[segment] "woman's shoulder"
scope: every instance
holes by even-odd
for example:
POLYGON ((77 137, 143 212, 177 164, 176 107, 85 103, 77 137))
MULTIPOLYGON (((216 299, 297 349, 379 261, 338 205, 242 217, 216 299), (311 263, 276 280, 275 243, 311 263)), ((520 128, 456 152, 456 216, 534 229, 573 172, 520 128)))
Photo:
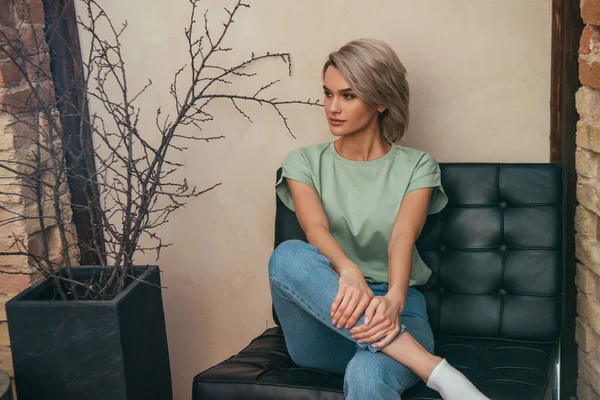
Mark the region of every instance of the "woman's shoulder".
POLYGON ((396 159, 411 164, 416 164, 422 162, 426 160, 430 160, 435 161, 435 160, 431 154, 423 150, 418 149, 397 144, 394 145, 396 146, 395 153, 396 159))
POLYGON ((284 160, 302 159, 311 164, 317 162, 321 159, 321 155, 328 149, 329 143, 319 143, 300 147, 293 149, 286 155, 284 160))
POLYGON ((321 153, 326 150, 330 143, 328 142, 326 143, 318 143, 296 148, 290 151, 290 153, 295 152, 300 153, 306 156, 312 156, 312 155, 321 153))
MULTIPOLYGON (((425 151, 404 146, 400 146, 397 153, 404 154, 404 159, 400 162, 396 162, 397 166, 396 170, 403 170, 404 174, 407 171, 411 171, 411 179, 416 179, 422 176, 429 175, 439 175, 441 172, 439 164, 435 158, 429 153, 425 151)), ((401 157, 396 159, 403 159, 401 157)))

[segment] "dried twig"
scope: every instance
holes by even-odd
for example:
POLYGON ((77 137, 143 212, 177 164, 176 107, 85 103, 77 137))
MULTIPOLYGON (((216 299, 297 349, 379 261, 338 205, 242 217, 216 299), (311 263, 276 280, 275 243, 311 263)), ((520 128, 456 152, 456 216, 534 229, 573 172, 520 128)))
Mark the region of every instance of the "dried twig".
MULTIPOLYGON (((160 140, 156 143, 149 139, 154 133, 142 131, 138 123, 146 112, 135 104, 152 85, 150 80, 140 89, 130 88, 121 39, 126 32, 127 23, 117 24, 109 17, 97 0, 79 0, 78 9, 86 16, 76 21, 89 50, 84 56, 73 54, 83 69, 85 95, 101 111, 88 116, 86 104, 71 104, 68 97, 51 98, 47 93, 51 77, 47 72, 48 54, 44 37, 35 37, 33 49, 17 35, 25 22, 14 23, 11 29, 0 30, 0 56, 8 56, 24 75, 32 93, 21 105, 0 104, 0 112, 10 116, 14 125, 24 127, 36 135, 27 137, 29 149, 24 159, 0 157, 0 167, 12 177, 3 181, 0 177, 0 195, 13 196, 18 202, 36 205, 34 215, 24 213, 17 207, 8 209, 11 218, 0 222, 0 226, 35 221, 42 236, 43 247, 34 252, 16 238, 13 247, 0 255, 28 255, 32 268, 53 281, 62 298, 110 299, 120 292, 134 276, 135 252, 155 252, 158 260, 162 249, 171 245, 160 238, 156 230, 169 221, 171 214, 185 205, 190 200, 218 187, 219 182, 201 190, 173 177, 182 165, 172 160, 171 151, 186 151, 183 140, 208 141, 223 139, 222 135, 198 135, 182 133, 182 126, 193 125, 200 130, 203 124, 218 117, 207 110, 210 104, 220 101, 230 105, 252 124, 251 116, 241 108, 244 102, 252 102, 268 106, 278 114, 289 134, 294 136, 283 110, 286 105, 320 105, 318 101, 280 100, 265 94, 280 80, 260 84, 258 90, 248 93, 220 93, 218 85, 235 88, 235 80, 257 79, 258 74, 245 71, 250 65, 275 59, 282 60, 291 75, 291 57, 289 53, 252 54, 243 62, 230 66, 219 65, 213 60, 216 53, 234 51, 222 45, 240 10, 250 6, 238 0, 229 8, 225 7, 225 21, 217 34, 209 30, 209 10, 202 13, 203 26, 197 27, 200 0, 190 0, 190 20, 184 31, 189 60, 174 75, 169 91, 174 103, 175 114, 163 116, 160 107, 155 113, 155 128, 160 140), (57 101, 68 105, 85 125, 91 127, 94 143, 92 147, 81 144, 79 152, 64 148, 60 142, 82 137, 81 132, 63 132, 56 108, 57 101), (79 282, 71 275, 71 266, 78 264, 73 255, 74 244, 99 256, 101 271, 91 282, 79 282), (74 211, 87 211, 92 223, 92 243, 77 242, 69 217, 63 210, 70 205, 74 211), (90 187, 85 190, 89 206, 70 204, 67 177, 90 187), (95 162, 84 173, 65 168, 67 158, 76 162, 92 158, 95 162), (60 258, 52 246, 57 241, 49 236, 53 229, 57 231, 60 245, 60 258), (143 236, 151 239, 151 245, 140 245, 143 236), (100 214, 93 213, 93 206, 102 205, 100 214)), ((75 79, 66 92, 78 89, 75 79)), ((47 34, 53 35, 50 25, 47 34)), ((27 0, 13 0, 25 4, 27 0)))

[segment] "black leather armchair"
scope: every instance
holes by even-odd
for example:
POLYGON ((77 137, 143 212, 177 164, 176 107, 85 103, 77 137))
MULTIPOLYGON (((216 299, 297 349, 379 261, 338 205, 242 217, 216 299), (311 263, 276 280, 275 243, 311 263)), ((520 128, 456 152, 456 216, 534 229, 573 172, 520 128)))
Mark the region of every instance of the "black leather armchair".
MULTIPOLYGON (((435 353, 443 357, 460 370, 485 394, 493 400, 543 400, 547 391, 552 390, 552 399, 558 399, 559 377, 558 346, 562 323, 563 283, 563 193, 562 172, 559 166, 548 164, 442 164, 442 183, 451 201, 441 213, 429 217, 417 244, 420 254, 434 272, 428 284, 419 288, 426 297, 429 317, 436 340, 435 353)), ((269 328, 238 354, 198 375, 193 379, 193 399, 262 399, 343 399, 342 376, 296 366, 288 356, 281 328, 269 328)), ((275 246, 287 239, 306 239, 293 213, 277 199, 275 246)), ((440 399, 439 395, 421 383, 402 394, 402 398, 410 400, 440 399)))

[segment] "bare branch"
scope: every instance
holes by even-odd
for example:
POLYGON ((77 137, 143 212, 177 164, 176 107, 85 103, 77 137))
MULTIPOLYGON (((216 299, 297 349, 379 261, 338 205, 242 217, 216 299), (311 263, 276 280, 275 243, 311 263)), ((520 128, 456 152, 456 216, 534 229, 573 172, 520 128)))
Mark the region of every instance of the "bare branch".
MULTIPOLYGON (((81 11, 77 21, 82 39, 89 42, 85 56, 71 52, 82 69, 79 82, 75 77, 63 90, 66 94, 57 98, 48 95, 51 81, 48 50, 43 37, 34 39, 32 48, 18 34, 22 23, 0 30, 0 55, 7 56, 24 76, 22 84, 31 89, 31 95, 19 104, 0 104, 0 110, 14 121, 14 129, 27 133, 15 135, 24 148, 19 154, 0 158, 0 194, 14 201, 15 206, 0 208, 6 217, 0 223, 3 228, 20 223, 34 226, 41 240, 40 248, 30 249, 23 239, 15 236, 10 249, 1 249, 0 255, 27 257, 31 268, 51 280, 62 298, 110 299, 124 289, 129 280, 138 280, 134 259, 136 252, 154 252, 158 260, 162 249, 172 245, 158 235, 159 228, 168 223, 171 215, 195 198, 222 185, 218 183, 200 189, 177 177, 184 165, 173 158, 173 153, 187 150, 188 141, 208 142, 225 138, 218 132, 200 134, 206 124, 219 118, 211 104, 224 99, 243 117, 252 124, 251 113, 242 109, 242 102, 254 102, 274 110, 290 134, 295 137, 283 110, 286 105, 320 106, 319 101, 280 100, 267 94, 280 80, 259 81, 260 73, 248 71, 250 66, 276 59, 282 60, 291 75, 291 55, 284 52, 252 54, 241 62, 222 66, 213 55, 235 51, 233 47, 226 45, 226 38, 241 10, 251 7, 239 0, 221 10, 200 10, 200 0, 190 0, 190 17, 183 31, 189 59, 174 74, 168 89, 169 99, 173 98, 173 112, 164 116, 160 107, 154 113, 153 133, 140 123, 148 111, 137 105, 153 84, 150 78, 142 87, 132 88, 129 82, 123 44, 128 22, 117 22, 107 14, 98 0, 77 0, 81 11), (101 272, 86 282, 80 282, 71 274, 71 266, 78 264, 71 254, 75 245, 81 249, 96 254, 101 263, 101 272), (84 243, 77 239, 65 206, 75 212, 86 212, 92 222, 92 241, 84 243), (70 204, 67 179, 84 186, 87 205, 70 204), (74 116, 80 121, 79 132, 63 131, 60 119, 74 116), (67 93, 80 90, 86 92, 82 104, 73 104, 67 93), (238 91, 237 81, 256 81, 257 90, 238 91), (216 32, 211 32, 208 21, 219 13, 223 21, 216 32), (85 143, 82 133, 85 128, 91 130, 94 144, 85 143), (78 141, 78 148, 63 148, 61 140, 78 141), (58 116, 57 101, 73 114, 58 116), (88 99, 95 110, 90 116, 87 111, 88 99), (58 257, 54 248, 57 236, 60 246, 58 257), (183 132, 180 128, 186 126, 198 128, 183 132), (149 243, 139 244, 142 237, 150 239, 149 243), (227 87, 232 93, 220 92, 221 87, 227 87), (95 205, 101 206, 101 212, 95 213, 95 205)), ((54 37, 54 27, 49 26, 47 35, 54 37)))

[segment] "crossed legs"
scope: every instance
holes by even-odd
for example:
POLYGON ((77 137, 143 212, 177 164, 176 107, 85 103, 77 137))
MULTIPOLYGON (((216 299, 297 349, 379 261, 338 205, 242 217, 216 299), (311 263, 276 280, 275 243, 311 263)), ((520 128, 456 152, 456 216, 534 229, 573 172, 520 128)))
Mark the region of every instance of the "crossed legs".
MULTIPOLYGON (((380 351, 368 343, 358 344, 352 337, 350 331, 344 328, 338 329, 332 324, 329 309, 337 293, 338 277, 329 264, 329 260, 322 256, 316 247, 301 241, 293 240, 282 243, 274 252, 269 263, 269 273, 274 306, 281 323, 289 353, 297 365, 345 374, 344 389, 347 399, 400 399, 400 393, 418 382, 420 378, 426 380, 440 359, 430 353, 433 349, 433 336, 426 315, 426 307, 422 295, 412 288, 407 299, 407 305, 400 320, 406 327, 406 331, 393 342, 380 351)), ((388 287, 381 285, 370 285, 375 295, 384 295, 388 287)), ((363 324, 362 316, 355 325, 363 324)))
MULTIPOLYGON (((407 330, 383 349, 374 348, 371 343, 357 343, 348 329, 335 327, 331 321, 329 311, 338 290, 338 277, 331 267, 328 259, 322 255, 316 247, 300 240, 290 240, 279 245, 269 260, 269 274, 273 303, 281 324, 290 356, 297 365, 341 373, 345 373, 344 390, 347 399, 399 399, 402 392, 418 382, 419 378, 441 394, 445 400, 487 400, 464 376, 445 361, 433 354, 433 336, 427 318, 426 306, 423 296, 414 289, 410 288, 407 297, 406 306, 400 318, 407 330)), ((369 284, 375 295, 383 296, 387 291, 387 284, 369 284)), ((365 319, 362 315, 355 325, 362 325, 365 319)))

